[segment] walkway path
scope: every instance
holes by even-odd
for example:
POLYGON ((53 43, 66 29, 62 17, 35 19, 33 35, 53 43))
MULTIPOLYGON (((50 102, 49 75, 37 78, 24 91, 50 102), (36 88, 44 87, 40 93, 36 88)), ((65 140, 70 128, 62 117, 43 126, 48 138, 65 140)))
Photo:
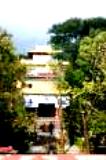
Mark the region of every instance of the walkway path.
POLYGON ((4 155, 0 155, 0 160, 106 160, 106 155, 77 155, 67 154, 51 155, 44 155, 46 154, 42 155, 18 155, 12 154, 14 155, 8 154, 4 155))

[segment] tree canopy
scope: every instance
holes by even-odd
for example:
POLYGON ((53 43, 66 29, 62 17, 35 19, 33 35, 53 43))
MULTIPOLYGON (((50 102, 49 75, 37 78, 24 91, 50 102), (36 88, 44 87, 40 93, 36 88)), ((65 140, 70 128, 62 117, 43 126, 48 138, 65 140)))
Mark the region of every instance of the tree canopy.
POLYGON ((88 130, 94 134, 101 132, 106 132, 106 121, 105 116, 106 112, 105 108, 106 98, 106 60, 106 19, 101 17, 97 18, 85 19, 80 19, 74 18, 66 21, 61 24, 53 25, 49 32, 51 36, 50 42, 53 47, 61 49, 62 52, 57 53, 54 57, 63 60, 67 60, 69 63, 64 73, 65 75, 65 81, 67 82, 70 89, 69 93, 70 97, 70 106, 66 108, 64 116, 66 127, 68 131, 71 143, 73 143, 75 137, 79 136, 83 136, 83 131, 84 129, 82 117, 82 113, 87 114, 87 124, 88 130))
POLYGON ((101 17, 97 17, 99 18, 82 19, 78 18, 72 18, 62 23, 58 24, 54 24, 49 31, 49 34, 51 34, 50 42, 54 48, 62 49, 62 53, 57 53, 56 57, 60 59, 71 60, 72 62, 76 60, 78 52, 79 45, 80 39, 81 39, 86 36, 89 36, 89 34, 94 32, 96 30, 100 30, 104 31, 106 28, 106 19, 101 17))
POLYGON ((25 66, 24 66, 21 64, 17 54, 16 53, 13 43, 12 38, 12 36, 2 29, 0 29, 0 145, 17 145, 17 138, 14 138, 16 132, 19 127, 22 129, 22 127, 25 117, 25 110, 23 98, 21 91, 21 86, 18 85, 19 82, 22 85, 24 81, 24 76, 26 72, 25 66), (8 133, 8 137, 7 135, 8 133))

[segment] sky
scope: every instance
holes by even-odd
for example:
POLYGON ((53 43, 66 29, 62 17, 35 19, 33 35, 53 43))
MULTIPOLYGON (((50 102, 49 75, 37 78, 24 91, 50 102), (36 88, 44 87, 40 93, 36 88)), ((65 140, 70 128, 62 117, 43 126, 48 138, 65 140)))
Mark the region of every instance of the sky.
POLYGON ((5 29, 10 33, 13 35, 13 39, 15 43, 16 47, 19 52, 24 53, 33 48, 37 45, 45 45, 48 41, 50 37, 50 36, 51 35, 47 34, 49 29, 51 28, 53 24, 56 24, 61 23, 72 17, 85 18, 96 17, 100 16, 102 17, 106 17, 106 0, 0 0, 0 26, 4 29, 5 29))

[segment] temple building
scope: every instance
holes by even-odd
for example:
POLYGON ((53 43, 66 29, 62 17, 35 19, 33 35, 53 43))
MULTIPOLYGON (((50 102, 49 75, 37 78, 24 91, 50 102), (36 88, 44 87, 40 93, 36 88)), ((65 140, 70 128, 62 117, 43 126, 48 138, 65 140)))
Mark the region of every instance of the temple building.
POLYGON ((57 77, 55 70, 53 70, 53 66, 52 65, 57 63, 57 60, 53 59, 52 53, 56 52, 58 51, 51 50, 53 49, 49 46, 36 46, 36 48, 35 49, 28 52, 26 58, 21 59, 21 63, 25 65, 26 65, 27 71, 27 73, 25 79, 25 86, 22 90, 24 97, 26 109, 29 111, 36 112, 37 116, 38 125, 38 129, 44 122, 48 125, 51 122, 53 122, 55 126, 55 130, 59 130, 60 128, 60 113, 59 111, 60 107, 63 108, 67 106, 68 104, 67 96, 63 93, 60 94, 59 90, 57 89, 56 80, 56 75, 57 77))

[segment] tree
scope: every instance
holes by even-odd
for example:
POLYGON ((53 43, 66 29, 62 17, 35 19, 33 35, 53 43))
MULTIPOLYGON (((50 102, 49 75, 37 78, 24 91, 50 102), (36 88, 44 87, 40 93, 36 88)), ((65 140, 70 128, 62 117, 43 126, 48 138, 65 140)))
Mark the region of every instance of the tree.
MULTIPOLYGON (((93 107, 96 111, 97 112, 97 116, 102 114, 103 113, 102 117, 104 117, 102 120, 100 121, 101 116, 100 116, 100 120, 99 118, 97 118, 100 122, 102 126, 102 122, 105 121, 105 117, 104 116, 105 112, 105 105, 104 105, 106 101, 105 93, 106 91, 106 54, 106 32, 101 32, 99 33, 93 37, 89 37, 84 38, 81 42, 80 48, 79 59, 80 59, 87 63, 89 67, 88 68, 88 74, 85 73, 85 80, 83 83, 83 87, 87 90, 89 91, 89 100, 93 107)), ((106 125, 105 127, 101 128, 101 131, 106 131, 105 129, 106 125)), ((82 69, 82 66, 81 67, 82 69)), ((95 127, 96 129, 96 126, 95 127)), ((100 131, 100 128, 99 129, 100 131)))
MULTIPOLYGON (((106 112, 105 109, 106 95, 105 97, 106 89, 106 38, 106 32, 102 32, 95 34, 93 37, 91 36, 83 38, 80 43, 79 54, 76 61, 76 65, 78 68, 78 72, 76 75, 76 69, 72 71, 75 75, 66 73, 66 79, 72 87, 70 92, 71 100, 71 107, 70 107, 66 109, 65 122, 66 120, 68 127, 66 128, 69 128, 77 126, 77 128, 73 135, 77 136, 80 132, 79 136, 83 135, 82 129, 83 130, 84 129, 81 122, 83 120, 81 116, 82 116, 82 113, 87 114, 87 123, 88 131, 92 132, 92 134, 96 134, 102 132, 106 132, 106 120, 105 116, 106 112)), ((71 140, 72 140, 72 136, 70 135, 71 140)), ((71 134, 72 131, 68 132, 71 134)))
POLYGON ((14 139, 14 135, 15 135, 17 129, 21 126, 21 130, 22 128, 22 126, 21 121, 22 123, 25 119, 25 111, 23 97, 21 91, 21 86, 18 85, 19 82, 22 85, 24 81, 24 76, 26 72, 25 66, 22 65, 19 60, 18 56, 19 55, 15 53, 15 49, 13 45, 12 38, 12 36, 5 31, 1 29, 0 30, 0 145, 13 145, 16 143, 17 145, 17 139, 14 139), (18 126, 15 124, 18 123, 18 126))
POLYGON ((95 30, 100 30, 104 31, 106 28, 106 19, 104 18, 99 17, 97 18, 84 19, 72 18, 62 23, 53 25, 49 31, 49 34, 51 34, 50 42, 54 48, 58 49, 62 49, 62 50, 61 54, 60 52, 55 55, 56 58, 71 61, 71 63, 74 63, 75 59, 76 60, 78 52, 80 40, 84 37, 89 35, 91 33, 93 34, 95 30))
POLYGON ((69 93, 70 97, 70 106, 66 109, 64 119, 65 119, 66 127, 68 131, 71 143, 74 143, 74 139, 78 136, 83 135, 82 116, 83 111, 88 114, 88 131, 92 131, 93 134, 103 131, 105 132, 106 127, 104 122, 106 95, 105 97, 106 89, 106 62, 105 64, 106 57, 105 53, 106 49, 105 44, 106 39, 105 36, 106 34, 104 30, 106 29, 106 19, 102 18, 93 18, 91 19, 84 19, 86 20, 78 19, 71 19, 61 24, 54 25, 50 31, 52 34, 50 42, 53 46, 57 48, 62 49, 62 52, 55 55, 55 58, 66 60, 70 63, 69 64, 65 72, 65 79, 68 84, 70 89, 69 93), (72 50, 75 45, 75 51, 72 50), (100 124, 102 125, 102 129, 100 129, 100 124), (91 125, 95 123, 95 126, 91 125), (74 135, 74 137, 71 136, 74 135))

